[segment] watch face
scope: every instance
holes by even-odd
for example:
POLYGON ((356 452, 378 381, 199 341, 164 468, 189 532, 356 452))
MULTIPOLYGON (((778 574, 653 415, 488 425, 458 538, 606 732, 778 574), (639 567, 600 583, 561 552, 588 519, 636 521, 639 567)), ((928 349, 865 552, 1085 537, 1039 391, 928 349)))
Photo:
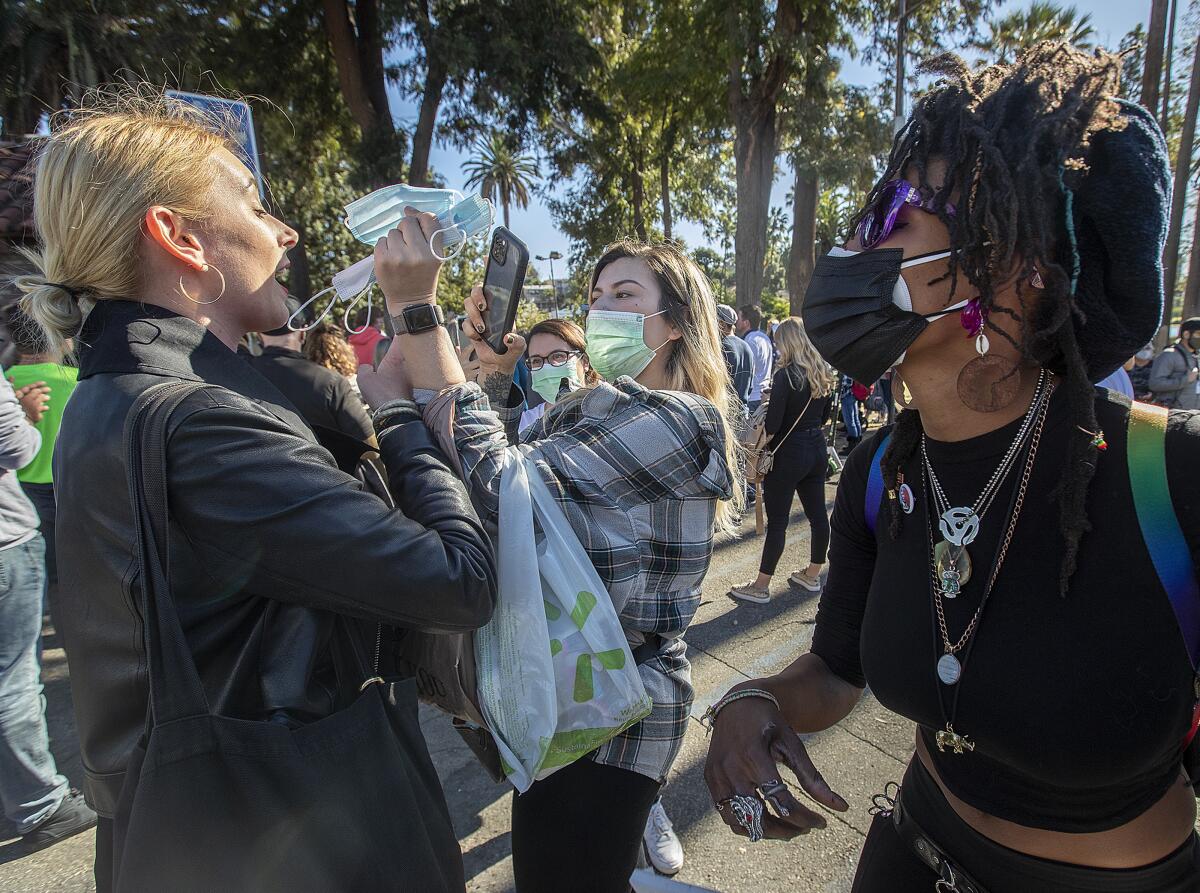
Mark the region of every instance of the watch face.
POLYGON ((428 304, 420 304, 406 308, 403 312, 404 318, 410 332, 417 332, 429 330, 439 325, 434 305, 428 304))

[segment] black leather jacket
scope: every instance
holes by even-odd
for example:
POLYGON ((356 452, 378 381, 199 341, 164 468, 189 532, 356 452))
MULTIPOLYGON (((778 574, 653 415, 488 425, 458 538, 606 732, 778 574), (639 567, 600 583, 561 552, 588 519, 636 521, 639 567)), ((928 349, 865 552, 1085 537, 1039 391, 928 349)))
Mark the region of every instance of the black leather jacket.
POLYGON ((303 723, 333 710, 335 688, 328 645, 334 613, 433 631, 465 631, 485 624, 494 606, 494 554, 461 482, 452 474, 417 412, 384 439, 381 452, 398 509, 392 510, 341 470, 276 388, 200 325, 158 307, 104 300, 89 314, 80 337, 80 382, 66 409, 55 453, 60 600, 56 608, 68 655, 88 801, 104 816, 113 815, 129 753, 145 725, 148 687, 122 428, 131 403, 147 386, 173 378, 212 384, 187 399, 172 416, 167 455, 171 512, 169 568, 172 592, 213 712, 232 716, 303 723))

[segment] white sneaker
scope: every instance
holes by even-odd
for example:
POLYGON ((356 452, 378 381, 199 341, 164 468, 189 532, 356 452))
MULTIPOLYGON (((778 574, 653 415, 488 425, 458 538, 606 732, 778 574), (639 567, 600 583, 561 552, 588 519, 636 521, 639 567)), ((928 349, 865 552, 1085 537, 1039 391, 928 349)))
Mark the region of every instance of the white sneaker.
POLYGON ((728 595, 733 598, 758 604, 768 604, 771 600, 769 588, 760 589, 753 582, 740 586, 735 586, 729 590, 728 595))
POLYGON ((798 571, 790 575, 789 582, 794 586, 802 588, 811 592, 820 592, 822 589, 822 583, 819 577, 814 578, 809 576, 803 571, 798 571))
POLYGON ((649 814, 643 837, 646 853, 655 870, 662 874, 673 876, 681 870, 684 862, 684 854, 682 846, 667 815, 660 799, 655 801, 649 814))

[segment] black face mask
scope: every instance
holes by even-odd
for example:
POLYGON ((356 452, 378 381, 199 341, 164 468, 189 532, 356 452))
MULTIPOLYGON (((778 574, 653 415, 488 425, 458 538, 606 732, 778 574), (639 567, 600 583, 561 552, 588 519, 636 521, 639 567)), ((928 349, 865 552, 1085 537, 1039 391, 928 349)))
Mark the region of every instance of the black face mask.
POLYGON ((923 315, 913 312, 908 288, 901 274, 903 268, 942 259, 950 254, 947 250, 904 259, 902 249, 894 248, 840 254, 844 249, 834 248, 831 253, 818 258, 806 292, 801 313, 808 336, 822 357, 840 372, 868 386, 901 361, 909 347, 930 323, 967 305, 965 300, 937 313, 923 315))

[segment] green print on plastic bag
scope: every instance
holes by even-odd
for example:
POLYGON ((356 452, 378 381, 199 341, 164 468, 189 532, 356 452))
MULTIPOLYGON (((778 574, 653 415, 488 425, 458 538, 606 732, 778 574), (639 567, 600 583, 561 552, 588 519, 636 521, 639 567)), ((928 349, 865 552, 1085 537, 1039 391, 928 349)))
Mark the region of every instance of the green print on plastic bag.
MULTIPOLYGON (((584 703, 591 700, 595 695, 594 688, 594 670, 591 660, 593 656, 600 662, 602 668, 606 670, 622 670, 625 665, 625 655, 623 649, 614 649, 594 654, 580 654, 576 662, 576 674, 573 695, 576 703, 584 703)), ((562 650, 562 644, 556 640, 551 640, 552 655, 562 650)))
POLYGON ((546 615, 548 622, 554 622, 558 620, 561 615, 561 609, 557 606, 548 601, 543 600, 546 615))
POLYGON ((574 687, 574 700, 578 703, 583 703, 591 700, 594 696, 593 673, 590 654, 581 654, 578 658, 576 664, 576 675, 574 687))
POLYGON ((588 591, 582 591, 578 594, 576 604, 571 612, 571 616, 577 627, 582 630, 582 629, 597 603, 596 596, 592 593, 588 591))
POLYGON ((564 647, 562 642, 557 639, 550 639, 550 649, 552 657, 562 652, 564 647))

